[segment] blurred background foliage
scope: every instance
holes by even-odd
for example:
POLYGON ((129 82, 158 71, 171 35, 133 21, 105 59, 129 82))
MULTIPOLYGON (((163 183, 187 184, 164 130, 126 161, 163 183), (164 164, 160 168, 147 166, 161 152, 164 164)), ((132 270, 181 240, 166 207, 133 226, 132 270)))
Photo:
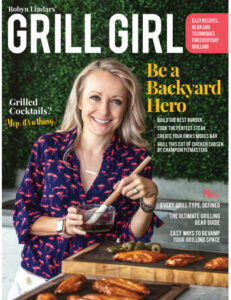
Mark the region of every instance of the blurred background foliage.
MULTIPOLYGON (((228 1, 218 0, 185 1, 181 0, 164 0, 160 1, 146 0, 131 1, 127 0, 103 1, 82 0, 68 1, 54 0, 48 2, 44 0, 32 1, 13 1, 5 0, 2 4, 2 45, 3 59, 2 74, 3 78, 2 117, 3 122, 2 143, 3 187, 14 187, 16 169, 26 167, 32 145, 37 138, 44 133, 54 131, 59 127, 65 108, 66 102, 74 80, 78 73, 91 61, 98 58, 113 57, 126 64, 137 76, 143 87, 143 98, 144 104, 147 110, 147 63, 152 62, 169 69, 174 66, 180 67, 180 79, 182 83, 204 83, 214 84, 219 78, 222 83, 222 96, 193 96, 186 100, 181 96, 160 96, 161 100, 172 101, 185 101, 188 107, 186 113, 147 113, 145 137, 149 140, 153 156, 153 175, 170 179, 180 178, 195 179, 202 181, 208 181, 217 180, 227 182, 228 170, 228 54, 190 54, 185 47, 185 18, 192 13, 223 13, 228 11, 228 1), (206 128, 206 133, 218 133, 218 141, 224 141, 224 147, 218 148, 210 148, 207 153, 158 153, 153 150, 157 148, 157 130, 153 135, 153 124, 157 117, 201 117, 206 128), (45 13, 50 19, 50 30, 48 37, 51 54, 43 53, 40 41, 38 45, 38 54, 31 53, 30 46, 30 13, 23 13, 27 20, 27 35, 28 45, 24 53, 18 54, 11 53, 7 45, 7 20, 13 12, 9 12, 9 6, 16 7, 50 7, 55 8, 55 12, 45 13), (42 119, 57 119, 56 128, 50 125, 36 126, 24 126, 17 129, 7 126, 7 120, 11 119, 22 122, 23 119, 35 120, 40 115, 11 115, 9 111, 10 107, 9 103, 10 99, 22 99, 20 98, 38 99, 38 107, 51 108, 51 115, 41 115, 42 119), (109 48, 108 34, 110 17, 115 13, 120 13, 127 17, 129 24, 129 47, 123 54, 115 54, 109 48), (162 21, 162 31, 160 37, 163 54, 157 54, 150 42, 150 53, 142 54, 142 14, 152 13, 159 15, 162 21), (166 17, 168 13, 174 15, 174 45, 184 47, 184 54, 166 54, 166 17), (84 54, 84 14, 91 14, 92 30, 92 46, 101 46, 101 54, 84 54), (82 46, 82 54, 73 54, 65 53, 65 14, 72 14, 72 46, 82 46), (54 14, 62 14, 62 53, 54 54, 54 14), (139 14, 139 54, 132 54, 132 14, 139 14)), ((167 77, 158 79, 160 83, 167 84, 174 83, 174 78, 167 77)), ((118 37, 117 46, 121 42, 118 37)), ((177 125, 190 125, 181 123, 177 125)))

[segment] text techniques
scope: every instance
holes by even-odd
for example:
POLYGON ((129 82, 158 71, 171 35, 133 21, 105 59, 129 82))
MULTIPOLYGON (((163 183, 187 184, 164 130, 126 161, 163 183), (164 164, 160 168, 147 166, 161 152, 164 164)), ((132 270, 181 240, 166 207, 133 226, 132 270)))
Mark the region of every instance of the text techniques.
MULTIPOLYGON (((8 20, 8 47, 11 52, 18 54, 24 52, 30 44, 30 53, 38 53, 38 43, 41 43, 42 47, 44 53, 59 53, 63 52, 68 53, 101 53, 102 49, 101 45, 92 45, 91 34, 91 14, 85 14, 84 19, 84 45, 72 45, 72 38, 73 31, 72 26, 72 14, 64 14, 65 22, 65 46, 62 50, 62 25, 62 14, 54 14, 54 36, 50 37, 50 21, 47 15, 43 14, 30 14, 30 24, 22 14, 16 13, 10 16, 8 20), (49 39, 54 39, 54 48, 52 51, 49 43, 49 39), (30 43, 27 42, 30 30, 30 43), (43 29, 38 29, 41 25, 43 29)), ((160 36, 162 31, 162 22, 160 17, 155 14, 142 14, 142 50, 139 49, 139 41, 140 37, 139 32, 140 27, 138 14, 132 14, 132 24, 131 29, 132 43, 131 47, 132 53, 148 53, 153 50, 157 53, 163 52, 160 40, 160 36)), ((108 45, 112 52, 119 54, 124 53, 129 48, 129 20, 122 14, 113 14, 109 20, 108 45)), ((173 14, 167 14, 166 21, 166 53, 183 53, 183 47, 174 46, 173 35, 174 30, 173 25, 173 14)))

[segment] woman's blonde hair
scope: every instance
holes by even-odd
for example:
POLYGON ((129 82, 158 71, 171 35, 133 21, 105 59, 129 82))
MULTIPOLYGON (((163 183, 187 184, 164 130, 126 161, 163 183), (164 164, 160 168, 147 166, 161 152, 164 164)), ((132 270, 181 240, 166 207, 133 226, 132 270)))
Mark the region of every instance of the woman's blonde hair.
POLYGON ((144 117, 145 113, 142 101, 142 97, 140 85, 132 72, 125 65, 114 59, 103 59, 94 61, 88 65, 80 72, 75 81, 68 100, 65 113, 63 119, 59 132, 67 132, 77 128, 78 130, 77 139, 75 142, 75 146, 79 142, 82 133, 83 123, 80 110, 78 106, 79 99, 81 98, 84 88, 84 81, 91 72, 98 71, 106 71, 115 76, 121 79, 128 92, 128 96, 127 107, 124 114, 122 122, 117 131, 123 142, 128 145, 132 144, 137 146, 147 148, 148 146, 148 142, 140 136, 145 129, 144 117))

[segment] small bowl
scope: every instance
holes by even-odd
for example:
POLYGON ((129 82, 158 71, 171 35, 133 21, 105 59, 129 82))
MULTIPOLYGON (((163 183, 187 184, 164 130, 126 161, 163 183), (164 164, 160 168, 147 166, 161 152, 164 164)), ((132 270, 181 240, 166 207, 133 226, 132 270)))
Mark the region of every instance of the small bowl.
POLYGON ((96 210, 102 205, 98 204, 86 204, 78 207, 78 214, 82 215, 83 217, 83 225, 76 226, 80 229, 87 232, 106 232, 111 230, 114 224, 115 216, 115 209, 113 206, 109 206, 106 211, 102 213, 103 212, 96 213, 96 210), (97 220, 94 224, 87 224, 87 222, 91 217, 94 213, 99 214, 99 216, 97 220))

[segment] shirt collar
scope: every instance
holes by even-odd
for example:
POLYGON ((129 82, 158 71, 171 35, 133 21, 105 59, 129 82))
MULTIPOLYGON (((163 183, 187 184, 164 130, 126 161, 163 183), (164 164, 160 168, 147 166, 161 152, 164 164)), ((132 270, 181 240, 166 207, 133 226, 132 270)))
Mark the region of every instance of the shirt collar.
MULTIPOLYGON (((118 135, 114 134, 110 143, 105 151, 103 155, 103 157, 114 157, 115 155, 121 147, 121 139, 118 135)), ((76 138, 77 133, 77 129, 75 129, 69 132, 65 132, 63 138, 62 137, 63 144, 62 151, 65 152, 72 146, 76 138)), ((123 147, 124 149, 124 144, 123 147)))
MULTIPOLYGON (((111 159, 116 156, 116 154, 122 146, 121 144, 121 142, 122 144, 121 139, 118 135, 114 134, 114 136, 113 136, 111 141, 109 145, 105 151, 103 155, 103 157, 110 159, 111 159)), ((124 149, 124 146, 123 147, 124 149)))
POLYGON ((62 141, 63 145, 62 146, 62 151, 65 152, 72 146, 76 137, 77 131, 77 129, 75 129, 69 132, 61 133, 62 135, 63 133, 62 141))

